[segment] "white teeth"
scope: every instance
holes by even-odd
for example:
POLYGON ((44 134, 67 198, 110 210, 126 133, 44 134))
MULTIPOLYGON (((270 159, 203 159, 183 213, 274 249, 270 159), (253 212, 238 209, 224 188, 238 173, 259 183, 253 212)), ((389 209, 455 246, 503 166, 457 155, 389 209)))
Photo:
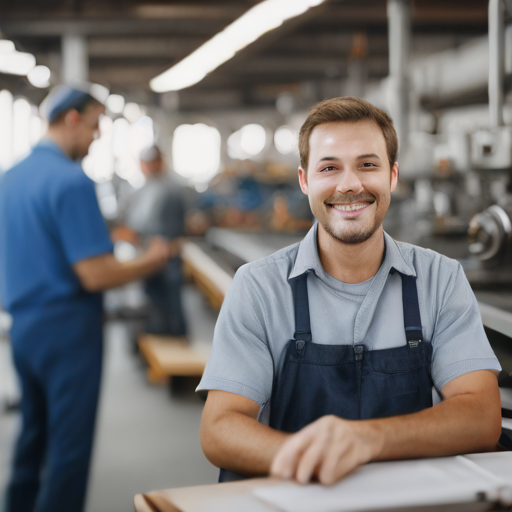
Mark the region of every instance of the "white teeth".
POLYGON ((368 203, 354 203, 356 204, 346 205, 332 205, 333 207, 334 208, 338 210, 347 212, 359 210, 368 206, 368 203))

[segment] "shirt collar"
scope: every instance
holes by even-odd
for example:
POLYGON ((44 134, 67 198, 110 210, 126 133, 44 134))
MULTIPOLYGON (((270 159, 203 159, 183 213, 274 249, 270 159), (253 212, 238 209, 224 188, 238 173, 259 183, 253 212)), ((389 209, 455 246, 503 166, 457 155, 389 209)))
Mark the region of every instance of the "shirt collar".
POLYGON ((48 149, 57 153, 63 156, 69 160, 69 158, 63 151, 59 145, 50 139, 46 138, 42 138, 37 144, 34 149, 38 149, 40 148, 44 149, 48 149))
MULTIPOLYGON (((318 225, 316 221, 305 237, 300 243, 293 269, 289 276, 289 280, 312 270, 319 278, 325 278, 327 274, 323 267, 319 257, 317 239, 318 225)), ((380 268, 387 273, 391 272, 393 269, 403 274, 416 277, 413 261, 412 252, 401 246, 390 236, 384 231, 385 245, 386 248, 384 260, 380 268)))

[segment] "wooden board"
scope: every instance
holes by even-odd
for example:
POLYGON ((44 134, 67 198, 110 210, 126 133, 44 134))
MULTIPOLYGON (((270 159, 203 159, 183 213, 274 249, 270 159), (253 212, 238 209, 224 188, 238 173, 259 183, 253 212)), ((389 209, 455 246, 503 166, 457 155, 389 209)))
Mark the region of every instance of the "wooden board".
POLYGON ((149 364, 148 375, 148 379, 152 382, 160 382, 166 378, 176 376, 202 376, 209 356, 206 352, 196 350, 188 344, 185 338, 161 336, 144 334, 139 337, 139 347, 149 364))
POLYGON ((217 264, 213 258, 212 258, 196 244, 192 242, 185 242, 182 248, 182 259, 184 264, 185 270, 191 277, 198 287, 209 300, 213 308, 220 309, 225 296, 232 282, 233 277, 217 264))

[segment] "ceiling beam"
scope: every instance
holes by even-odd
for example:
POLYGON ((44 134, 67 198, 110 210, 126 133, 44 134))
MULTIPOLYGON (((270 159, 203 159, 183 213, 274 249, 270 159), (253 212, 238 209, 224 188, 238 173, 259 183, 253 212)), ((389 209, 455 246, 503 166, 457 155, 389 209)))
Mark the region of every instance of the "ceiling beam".
POLYGON ((176 59, 192 51, 204 42, 205 38, 191 36, 187 37, 130 36, 111 37, 93 36, 89 38, 89 56, 95 58, 117 58, 121 59, 126 58, 130 59, 135 58, 146 57, 150 59, 161 58, 176 59))
POLYGON ((62 19, 40 20, 36 19, 18 20, 11 20, 1 19, 0 24, 0 31, 7 37, 59 36, 69 32, 85 35, 112 36, 149 35, 167 35, 171 34, 188 36, 192 35, 199 36, 211 37, 224 28, 227 23, 218 21, 191 19, 184 20, 166 19, 151 20, 147 19, 118 19, 62 19))

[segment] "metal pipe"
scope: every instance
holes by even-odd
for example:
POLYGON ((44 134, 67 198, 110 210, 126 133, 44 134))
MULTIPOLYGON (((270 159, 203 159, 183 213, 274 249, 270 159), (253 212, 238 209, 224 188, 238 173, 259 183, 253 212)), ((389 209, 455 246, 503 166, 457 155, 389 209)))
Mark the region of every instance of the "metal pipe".
POLYGON ((489 79, 488 84, 490 121, 491 127, 498 127, 503 126, 504 80, 504 70, 505 64, 504 60, 505 48, 504 17, 504 5, 503 0, 489 0, 488 15, 489 59, 489 79))
POLYGON ((388 0, 387 6, 388 22, 389 54, 389 92, 390 112, 393 119, 398 136, 400 147, 403 151, 406 142, 406 136, 408 132, 409 104, 409 96, 408 73, 410 38, 411 27, 410 18, 410 5, 409 0, 388 0))
POLYGON ((388 22, 389 54, 389 72, 390 76, 405 78, 407 74, 407 68, 409 60, 410 32, 410 9, 409 0, 388 0, 387 8, 388 22))
POLYGON ((75 81, 88 81, 88 42, 85 36, 73 34, 64 34, 62 37, 62 79, 63 83, 69 83, 75 81))

